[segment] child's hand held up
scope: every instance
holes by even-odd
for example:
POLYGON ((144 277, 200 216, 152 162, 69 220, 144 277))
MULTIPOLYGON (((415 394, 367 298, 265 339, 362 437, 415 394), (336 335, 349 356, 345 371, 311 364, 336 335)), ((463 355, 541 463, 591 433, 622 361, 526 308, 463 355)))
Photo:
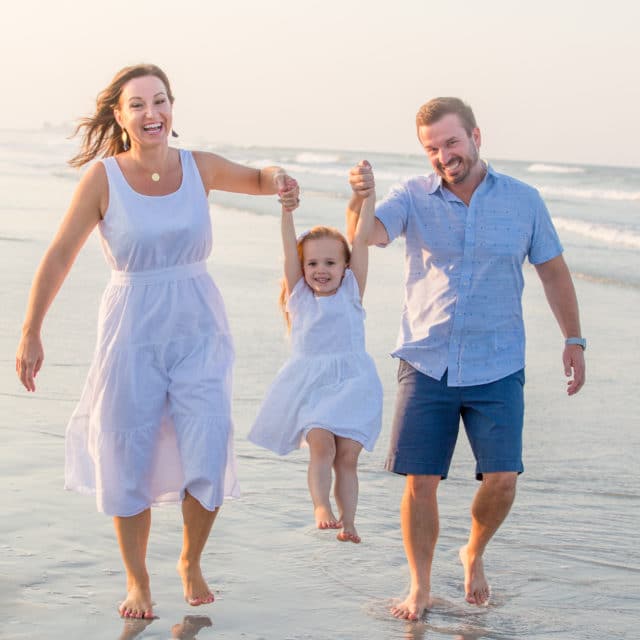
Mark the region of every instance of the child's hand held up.
POLYGON ((275 178, 279 196, 278 201, 281 203, 283 211, 293 211, 299 206, 300 202, 299 194, 300 194, 299 186, 296 180, 286 174, 278 174, 275 178))
POLYGON ((370 163, 366 160, 362 160, 354 167, 350 170, 349 177, 349 182, 354 193, 358 196, 364 199, 371 195, 375 189, 375 182, 372 168, 370 163))

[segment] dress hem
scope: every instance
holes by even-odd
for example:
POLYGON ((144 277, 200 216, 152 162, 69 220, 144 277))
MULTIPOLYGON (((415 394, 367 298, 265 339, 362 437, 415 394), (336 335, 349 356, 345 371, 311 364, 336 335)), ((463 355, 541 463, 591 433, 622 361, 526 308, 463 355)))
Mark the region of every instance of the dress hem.
MULTIPOLYGON (((111 517, 133 517, 151 508, 155 508, 179 504, 183 502, 186 489, 179 492, 175 491, 165 493, 166 498, 159 497, 148 505, 129 513, 111 513, 97 505, 97 511, 111 517)), ((222 506, 225 500, 232 500, 241 498, 238 490, 237 492, 225 495, 220 503, 213 506, 208 506, 201 500, 195 496, 193 496, 201 505, 206 511, 214 511, 222 506)), ((74 487, 64 484, 64 490, 86 496, 97 497, 97 491, 93 488, 82 486, 74 487)))

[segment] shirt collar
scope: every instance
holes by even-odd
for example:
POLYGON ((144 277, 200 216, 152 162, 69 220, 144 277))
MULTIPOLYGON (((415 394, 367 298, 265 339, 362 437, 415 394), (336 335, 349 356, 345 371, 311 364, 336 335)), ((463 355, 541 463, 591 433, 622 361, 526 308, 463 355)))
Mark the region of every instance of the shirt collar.
MULTIPOLYGON (((433 195, 439 190, 443 197, 449 200, 457 200, 458 198, 451 192, 443 186, 441 176, 440 176, 434 172, 427 176, 427 183, 426 187, 428 195, 433 195)), ((487 171, 482 181, 478 187, 479 188, 487 182, 495 180, 498 175, 488 161, 483 161, 486 167, 487 171)))

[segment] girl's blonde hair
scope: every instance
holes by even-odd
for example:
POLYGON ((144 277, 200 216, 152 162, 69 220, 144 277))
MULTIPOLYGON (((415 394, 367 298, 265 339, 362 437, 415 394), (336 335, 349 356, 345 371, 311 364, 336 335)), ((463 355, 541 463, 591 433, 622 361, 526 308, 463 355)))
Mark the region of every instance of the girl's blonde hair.
MULTIPOLYGON (((339 241, 343 245, 345 263, 348 264, 351 257, 351 250, 347 241, 343 234, 336 228, 325 226, 315 226, 307 232, 298 237, 297 244, 297 250, 301 269, 304 277, 304 244, 306 241, 324 238, 332 238, 339 241)), ((290 292, 288 292, 286 281, 283 277, 281 284, 281 289, 279 297, 279 305, 284 315, 288 333, 291 329, 291 320, 286 308, 290 292)))

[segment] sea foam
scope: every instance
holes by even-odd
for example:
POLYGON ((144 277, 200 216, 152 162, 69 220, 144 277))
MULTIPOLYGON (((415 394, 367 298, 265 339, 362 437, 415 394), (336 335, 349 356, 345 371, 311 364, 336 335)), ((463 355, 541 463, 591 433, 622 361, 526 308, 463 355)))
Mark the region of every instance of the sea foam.
POLYGON ((540 186, 539 189, 544 196, 550 197, 575 199, 590 200, 634 201, 640 201, 640 191, 632 191, 608 189, 569 187, 560 187, 540 186))
POLYGON ((631 230, 627 230, 614 227, 607 225, 590 223, 578 220, 559 217, 554 217, 554 223, 557 229, 566 231, 597 240, 613 246, 621 246, 640 249, 640 234, 631 230))
POLYGON ((340 162, 341 158, 339 154, 333 154, 314 152, 300 152, 295 157, 295 161, 306 164, 323 164, 336 163, 340 162))
POLYGON ((532 173, 552 173, 567 174, 584 173, 584 168, 578 167, 555 165, 540 163, 533 163, 526 170, 532 173))

